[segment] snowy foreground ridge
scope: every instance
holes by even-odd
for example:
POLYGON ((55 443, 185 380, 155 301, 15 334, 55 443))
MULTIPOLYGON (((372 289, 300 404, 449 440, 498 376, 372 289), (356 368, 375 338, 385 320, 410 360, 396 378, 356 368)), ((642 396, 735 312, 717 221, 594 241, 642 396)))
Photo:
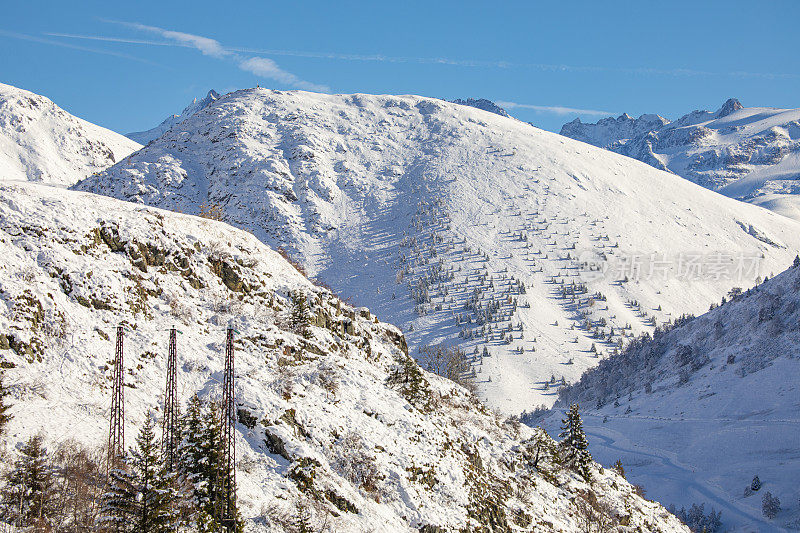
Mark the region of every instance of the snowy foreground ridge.
POLYGON ((120 321, 126 326, 126 420, 129 439, 151 409, 158 412, 163 393, 168 327, 179 327, 179 388, 182 404, 194 393, 213 398, 220 392, 224 330, 231 321, 238 329, 236 402, 240 412, 237 434, 239 497, 249 531, 283 531, 281 521, 301 504, 337 531, 579 531, 595 507, 619 525, 618 531, 687 531, 659 505, 636 496, 632 486, 611 470, 592 466, 594 479, 590 485, 569 472, 541 464, 542 474, 530 465, 529 445, 538 432, 485 410, 473 396, 451 382, 425 372, 412 373, 427 394, 417 396, 404 381, 389 379, 409 363, 405 341, 398 328, 378 321, 367 309, 351 307, 310 282, 281 257, 251 235, 219 222, 143 207, 93 195, 22 183, 0 185, 0 356, 12 392, 13 418, 8 430, 13 445, 42 430, 51 445, 72 437, 93 445, 105 442, 110 395, 109 384, 114 328, 120 321), (288 330, 289 291, 302 291, 310 301, 313 323, 307 340, 288 330))
POLYGON ((578 119, 564 125, 560 134, 637 159, 657 168, 671 172, 730 197, 760 205, 800 221, 800 188, 796 182, 800 171, 800 109, 780 109, 763 107, 745 108, 737 99, 728 99, 717 112, 694 111, 674 121, 652 114, 643 115, 636 119, 625 113, 617 118, 608 117, 593 124, 584 124, 578 119))
MULTIPOLYGON (((648 488, 648 494, 665 504, 689 507, 693 503, 705 503, 707 512, 712 506, 723 513, 723 525, 745 531, 780 531, 782 527, 794 530, 800 528, 800 492, 797 481, 800 476, 800 401, 800 266, 794 266, 769 281, 674 329, 634 345, 622 355, 605 361, 582 377, 578 383, 562 391, 557 407, 580 401, 592 453, 606 462, 622 458, 630 478, 648 488), (762 517, 762 496, 768 491, 781 500, 783 509, 772 521, 762 517), (756 474, 763 483, 759 492, 745 491, 756 474)), ((558 423, 554 415, 551 428, 558 423)))
POLYGON ((105 169, 140 148, 139 144, 121 135, 71 115, 46 98, 37 94, 0 83, 0 180, 21 180, 68 186, 94 173, 105 169))
POLYGON ((200 109, 135 154, 77 185, 78 189, 186 213, 216 209, 229 224, 251 232, 264 243, 285 249, 313 275, 358 305, 365 305, 403 330, 414 356, 423 344, 458 343, 470 354, 480 395, 493 408, 516 414, 541 404, 552 405, 563 381, 570 383, 632 337, 686 313, 700 314, 735 286, 750 287, 756 280, 783 270, 800 248, 800 224, 771 212, 724 197, 681 178, 620 155, 538 129, 514 119, 465 106, 417 96, 335 95, 248 89, 227 94, 200 109))

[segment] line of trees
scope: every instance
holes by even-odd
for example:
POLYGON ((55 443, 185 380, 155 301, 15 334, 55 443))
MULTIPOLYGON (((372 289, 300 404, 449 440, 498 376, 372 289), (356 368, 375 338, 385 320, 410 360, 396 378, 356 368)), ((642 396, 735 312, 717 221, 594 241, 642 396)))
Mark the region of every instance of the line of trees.
MULTIPOLYGON (((3 476, 3 484, 0 490, 0 520, 26 530, 56 532, 98 531, 105 532, 167 533, 183 528, 199 532, 222 531, 226 500, 221 491, 226 467, 223 463, 223 431, 221 409, 218 403, 201 401, 195 394, 191 399, 186 413, 180 417, 180 441, 177 464, 170 470, 164 462, 161 445, 156 436, 156 419, 150 414, 137 435, 135 446, 111 468, 107 468, 103 449, 88 449, 72 442, 59 444, 52 452, 45 447, 42 435, 33 436, 25 443, 13 465, 3 476)), ((234 502, 233 531, 243 532, 243 523, 234 502)))

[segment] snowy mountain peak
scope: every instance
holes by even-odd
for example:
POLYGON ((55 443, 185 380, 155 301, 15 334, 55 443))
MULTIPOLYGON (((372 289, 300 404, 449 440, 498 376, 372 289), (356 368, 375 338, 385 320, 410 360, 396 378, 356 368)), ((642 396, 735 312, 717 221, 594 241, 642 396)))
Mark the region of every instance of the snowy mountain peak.
POLYGON ((140 148, 139 144, 116 133, 76 117, 63 110, 46 97, 8 85, 0 83, 0 180, 21 180, 69 186, 86 177, 112 165, 140 148))
POLYGON ((716 112, 696 110, 672 122, 656 115, 643 115, 637 120, 605 118, 594 124, 585 124, 573 121, 562 126, 560 134, 637 159, 654 167, 674 173, 700 185, 731 197, 766 207, 788 217, 800 220, 800 186, 796 180, 800 170, 800 109, 746 108, 735 98, 731 98, 716 112))
POLYGON ((717 118, 722 118, 729 115, 734 112, 744 108, 744 106, 740 103, 738 99, 730 98, 723 105, 717 113, 717 118))
POLYGON ((143 145, 148 143, 162 135, 171 128, 182 121, 214 103, 222 96, 212 88, 203 99, 194 98, 192 103, 185 107, 181 113, 176 115, 171 115, 154 128, 145 131, 128 133, 127 137, 143 145))

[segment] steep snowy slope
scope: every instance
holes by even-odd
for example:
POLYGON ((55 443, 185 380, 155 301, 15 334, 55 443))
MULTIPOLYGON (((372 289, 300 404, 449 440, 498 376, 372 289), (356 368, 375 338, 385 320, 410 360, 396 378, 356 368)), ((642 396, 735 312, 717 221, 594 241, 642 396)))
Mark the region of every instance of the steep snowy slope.
POLYGON ((625 114, 617 118, 606 118, 594 124, 584 124, 578 119, 562 127, 561 134, 637 159, 660 169, 672 172, 701 185, 731 197, 761 205, 787 216, 800 220, 800 188, 797 184, 800 177, 800 109, 744 108, 736 99, 729 99, 717 112, 695 111, 673 122, 656 115, 643 115, 637 119, 625 114))
POLYGON ((280 523, 302 506, 312 511, 316 528, 324 522, 333 531, 403 532, 426 526, 425 531, 457 530, 532 531, 576 531, 596 508, 614 522, 628 523, 618 531, 686 531, 660 505, 636 497, 632 487, 610 470, 594 469, 595 479, 590 486, 564 470, 554 469, 550 483, 527 462, 528 445, 536 432, 488 412, 474 397, 445 379, 415 370, 399 330, 374 318, 367 309, 355 309, 337 300, 328 290, 312 285, 281 257, 247 233, 218 222, 141 207, 111 199, 28 184, 0 185, 0 356, 12 393, 11 446, 42 429, 50 445, 71 437, 95 445, 105 440, 110 399, 109 382, 116 324, 126 326, 126 416, 128 443, 150 409, 158 411, 162 396, 168 327, 178 326, 178 383, 181 403, 196 392, 205 397, 216 397, 221 389, 224 330, 230 322, 238 329, 236 347, 238 424, 237 433, 239 497, 250 531, 286 531, 280 523), (314 325, 304 339, 288 327, 289 291, 302 291, 310 302, 314 325), (400 368, 422 391, 416 395, 403 379, 388 379, 400 368))
POLYGON ((227 222, 250 231, 267 244, 285 247, 314 275, 343 295, 401 326, 414 349, 427 343, 458 342, 472 355, 480 393, 493 406, 510 413, 553 402, 562 375, 569 383, 598 362, 598 351, 607 354, 628 337, 685 312, 700 313, 735 285, 750 286, 756 278, 783 268, 800 247, 800 226, 794 221, 727 198, 633 160, 481 110, 417 96, 330 95, 250 89, 228 94, 188 119, 121 164, 76 186, 80 189, 188 213, 219 208, 227 222))
POLYGON ((204 99, 198 100, 195 98, 179 115, 172 115, 164 120, 157 126, 145 131, 126 133, 126 137, 140 144, 144 145, 157 138, 174 126, 219 99, 220 95, 215 90, 210 90, 204 99))
MULTIPOLYGON (((793 267, 758 287, 685 324, 632 347, 623 354, 604 361, 573 386, 561 392, 558 406, 580 401, 593 453, 607 462, 621 457, 631 479, 649 489, 649 495, 664 503, 688 507, 694 501, 723 511, 723 523, 747 531, 777 531, 781 528, 800 529, 799 483, 800 471, 800 267, 793 267), (780 499, 783 510, 772 522, 761 516, 761 499, 767 490, 780 499), (756 474, 764 484, 760 492, 749 494, 744 491, 756 474)), ((551 421, 551 428, 557 424, 557 412, 551 421)))
POLYGON ((121 135, 78 118, 68 113, 43 96, 0 83, 0 180, 22 180, 69 186, 94 173, 107 168, 140 148, 139 144, 121 135))

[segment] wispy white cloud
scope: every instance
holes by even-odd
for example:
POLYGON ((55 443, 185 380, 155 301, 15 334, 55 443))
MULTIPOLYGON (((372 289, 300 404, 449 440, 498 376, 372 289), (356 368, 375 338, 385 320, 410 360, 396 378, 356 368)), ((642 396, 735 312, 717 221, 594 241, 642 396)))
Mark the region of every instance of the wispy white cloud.
MULTIPOLYGON (((673 77, 724 77, 769 79, 800 79, 800 74, 738 71, 720 72, 685 68, 663 69, 647 67, 621 67, 515 62, 500 60, 482 60, 456 59, 440 57, 416 57, 390 56, 379 54, 348 54, 333 52, 322 52, 274 49, 232 47, 225 48, 232 52, 275 56, 298 57, 316 59, 328 59, 348 61, 398 63, 435 64, 469 68, 493 68, 508 69, 513 68, 557 72, 606 72, 630 75, 649 75, 673 77)), ((76 39, 81 39, 158 46, 191 46, 185 43, 161 41, 151 41, 102 36, 51 33, 47 35, 76 39)))
POLYGON ((260 57, 250 57, 239 62, 239 67, 243 70, 248 71, 258 76, 275 80, 288 85, 302 89, 321 92, 330 92, 330 88, 326 86, 312 83, 300 79, 293 74, 283 70, 271 59, 260 57))
POLYGON ((26 34, 17 33, 4 30, 0 30, 0 36, 15 39, 22 40, 64 48, 116 57, 165 68, 165 66, 142 58, 123 53, 87 47, 39 37, 26 34))
POLYGON ((507 109, 513 109, 517 108, 534 110, 538 112, 553 113, 559 115, 565 115, 574 114, 600 116, 610 116, 616 113, 609 111, 576 108, 561 106, 546 106, 503 101, 496 101, 497 104, 507 109))
MULTIPOLYGON (((255 56, 245 56, 242 51, 225 46, 215 39, 199 35, 166 29, 160 27, 131 22, 108 20, 103 21, 121 25, 135 30, 152 33, 158 35, 167 40, 162 42, 131 39, 121 39, 117 41, 133 44, 142 44, 162 46, 177 46, 195 49, 199 51, 204 55, 218 59, 231 61, 236 64, 238 68, 262 78, 270 79, 289 86, 301 89, 322 92, 330 92, 330 88, 324 85, 314 83, 303 80, 294 74, 283 69, 274 61, 267 58, 255 56)), ((67 34, 50 34, 61 37, 84 38, 106 41, 113 41, 118 38, 109 37, 79 36, 67 34)))
POLYGON ((135 23, 112 21, 108 21, 124 25, 133 29, 154 33, 166 39, 174 41, 187 47, 195 48, 205 55, 220 59, 231 55, 233 52, 224 48, 219 41, 206 37, 177 31, 169 30, 158 27, 135 23))

